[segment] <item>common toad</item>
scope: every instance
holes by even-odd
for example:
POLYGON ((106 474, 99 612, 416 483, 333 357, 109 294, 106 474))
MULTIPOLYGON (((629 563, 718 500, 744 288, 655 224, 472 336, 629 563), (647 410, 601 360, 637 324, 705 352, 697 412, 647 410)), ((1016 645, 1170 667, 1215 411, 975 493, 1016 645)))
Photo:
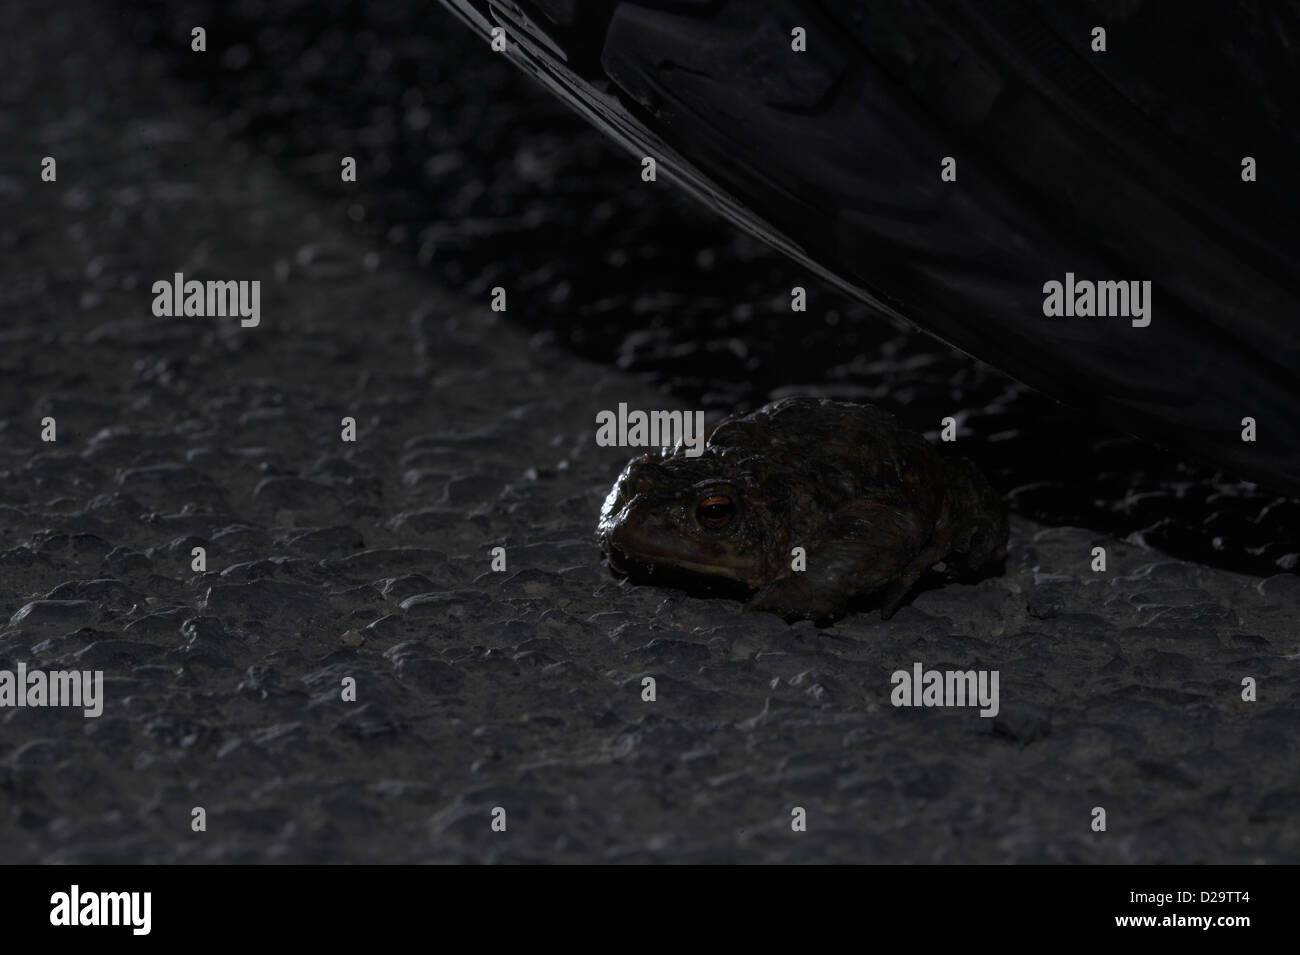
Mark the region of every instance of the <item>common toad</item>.
POLYGON ((944 456, 920 435, 902 428, 891 414, 872 406, 808 397, 789 397, 716 425, 698 458, 685 455, 683 446, 639 456, 628 463, 605 500, 596 534, 611 570, 639 581, 725 585, 747 593, 746 610, 769 610, 790 620, 808 618, 822 624, 842 615, 856 599, 870 599, 888 619, 928 571, 950 580, 994 570, 1006 554, 1008 524, 1001 499, 969 460, 944 456), (796 546, 803 548, 807 568, 797 570, 796 546))

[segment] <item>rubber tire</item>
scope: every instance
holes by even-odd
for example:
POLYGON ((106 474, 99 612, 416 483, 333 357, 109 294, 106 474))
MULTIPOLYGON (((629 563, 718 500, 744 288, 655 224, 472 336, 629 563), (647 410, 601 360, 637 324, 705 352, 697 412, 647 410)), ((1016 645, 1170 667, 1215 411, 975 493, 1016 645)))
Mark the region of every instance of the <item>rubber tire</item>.
POLYGON ((1058 398, 1103 416, 1124 430, 1207 459, 1286 491, 1300 492, 1300 348, 1297 344, 1300 209, 1291 168, 1300 146, 1293 101, 1300 84, 1300 10, 1296 3, 1183 2, 1174 21, 1153 2, 1108 3, 1094 10, 1048 0, 990 4, 888 0, 845 4, 765 0, 651 2, 442 0, 488 38, 501 26, 510 58, 637 156, 654 156, 659 172, 851 294, 1058 398), (1069 273, 1088 280, 1150 280, 1151 324, 1136 328, 1125 318, 1045 318, 1044 283, 1069 273), (940 162, 946 155, 957 159, 957 181, 940 181, 940 162), (1242 181, 1244 156, 1256 159, 1258 181, 1242 181), (1092 50, 1094 26, 1106 28, 1107 51, 1092 50), (806 30, 806 53, 791 50, 794 27, 806 30), (1257 441, 1242 440, 1246 417, 1256 421, 1257 441))

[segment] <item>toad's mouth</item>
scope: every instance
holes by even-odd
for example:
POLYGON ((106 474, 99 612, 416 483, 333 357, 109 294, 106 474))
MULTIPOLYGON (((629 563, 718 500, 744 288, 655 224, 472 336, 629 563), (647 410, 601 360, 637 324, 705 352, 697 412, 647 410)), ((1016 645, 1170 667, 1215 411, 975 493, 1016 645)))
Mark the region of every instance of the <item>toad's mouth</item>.
POLYGON ((686 578, 702 578, 701 583, 713 581, 752 588, 746 569, 722 564, 712 564, 690 559, 676 552, 642 547, 634 551, 624 546, 610 545, 606 552, 607 563, 614 573, 638 581, 653 579, 657 582, 667 583, 686 578))

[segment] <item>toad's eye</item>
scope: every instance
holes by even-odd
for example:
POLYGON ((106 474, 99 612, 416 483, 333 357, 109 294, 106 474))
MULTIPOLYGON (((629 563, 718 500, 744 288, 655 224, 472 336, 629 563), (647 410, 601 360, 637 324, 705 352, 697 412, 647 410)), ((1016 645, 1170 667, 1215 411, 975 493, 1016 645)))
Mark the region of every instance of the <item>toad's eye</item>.
POLYGON ((734 513, 734 507, 730 498, 726 496, 716 495, 705 498, 697 505, 696 516, 699 523, 704 527, 712 529, 718 529, 726 526, 730 521, 734 513))

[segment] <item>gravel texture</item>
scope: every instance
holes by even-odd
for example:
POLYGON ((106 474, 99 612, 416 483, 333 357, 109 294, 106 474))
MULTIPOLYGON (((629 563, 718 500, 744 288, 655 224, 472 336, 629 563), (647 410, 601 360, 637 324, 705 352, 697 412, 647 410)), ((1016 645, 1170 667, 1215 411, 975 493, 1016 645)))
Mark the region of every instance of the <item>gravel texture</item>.
POLYGON ((239 140, 152 55, 123 50, 119 23, 92 3, 4 32, 0 243, 0 479, 0 668, 103 669, 107 704, 98 720, 59 708, 0 710, 0 862, 510 861, 1300 862, 1299 670, 1300 580, 1291 572, 1254 577, 1183 560, 1098 530, 1045 526, 1017 513, 1004 577, 925 592, 888 622, 860 613, 824 630, 665 589, 627 587, 604 572, 592 537, 599 506, 627 453, 594 446, 594 412, 607 407, 682 407, 684 401, 607 365, 593 363, 453 292, 437 274, 355 230, 301 181, 239 140), (192 277, 262 279, 262 325, 243 330, 234 319, 154 319, 150 284, 179 270, 192 277), (1001 714, 890 707, 890 672, 912 666, 1001 671, 1001 714), (59 157, 58 183, 38 181, 42 155, 59 157), (39 440, 42 416, 57 417, 58 442, 39 440), (1090 831, 1092 806, 1107 808, 1108 832, 1090 831), (208 572, 190 570, 191 547, 207 548, 208 572), (358 441, 340 441, 341 417, 356 418, 358 441), (492 806, 508 810, 507 832, 490 830, 492 806), (1095 545, 1108 548, 1107 572, 1089 569, 1095 545), (807 808, 807 832, 791 832, 792 807, 807 808), (1259 702, 1241 702, 1245 676, 1258 680, 1259 702), (190 831, 194 806, 206 808, 207 832, 190 831), (657 701, 641 701, 643 677, 657 678, 657 701), (490 570, 494 546, 506 547, 507 571, 490 570), (345 677, 357 680, 357 702, 339 698, 345 677))

